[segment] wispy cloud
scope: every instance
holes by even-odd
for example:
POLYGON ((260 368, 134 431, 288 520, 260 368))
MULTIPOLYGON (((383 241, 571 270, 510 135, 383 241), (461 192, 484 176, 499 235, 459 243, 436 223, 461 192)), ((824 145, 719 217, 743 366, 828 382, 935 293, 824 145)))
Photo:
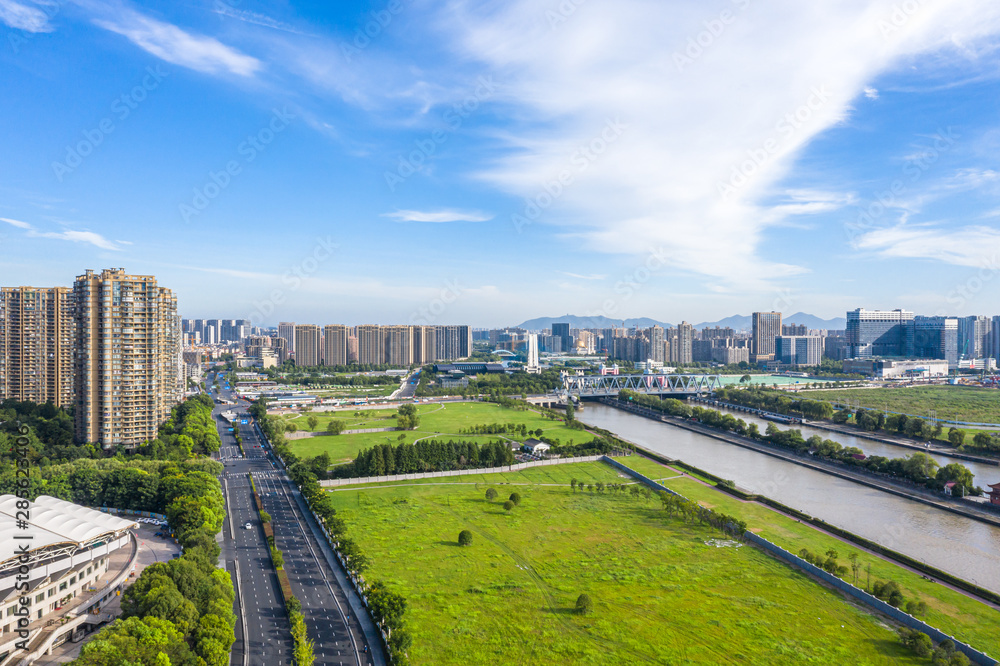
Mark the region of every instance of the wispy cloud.
POLYGON ((570 277, 586 280, 601 280, 606 279, 607 276, 603 274, 594 274, 586 275, 578 274, 570 272, 562 271, 558 271, 561 273, 570 277))
POLYGON ((12 28, 34 33, 43 32, 51 32, 53 29, 45 12, 38 8, 19 3, 13 0, 0 0, 0 21, 12 28))
POLYGON ((654 3, 643 0, 577 4, 572 14, 552 26, 534 0, 512 0, 501 4, 453 0, 440 20, 461 58, 485 67, 507 83, 495 98, 511 121, 498 138, 509 138, 504 156, 474 172, 482 181, 520 198, 534 199, 591 144, 600 152, 537 220, 569 230, 564 235, 590 251, 635 254, 660 246, 675 270, 712 277, 741 291, 772 289, 772 280, 803 273, 803 267, 769 261, 759 253, 770 228, 788 215, 827 212, 842 204, 832 201, 792 202, 768 215, 768 204, 805 149, 820 135, 848 119, 870 82, 919 56, 934 54, 936 61, 963 57, 956 46, 988 43, 1000 30, 1000 7, 987 0, 927 2, 898 26, 891 23, 895 0, 823 1, 824 22, 814 22, 816 6, 788 0, 766 3, 733 3, 732 19, 719 33, 709 33, 705 27, 719 12, 700 4, 654 3), (619 119, 629 127, 612 146, 600 141, 608 119, 619 119), (731 184, 734 191, 723 197, 719 184, 731 184), (893 26, 892 35, 883 34, 883 25, 893 26))
POLYGON ((867 85, 864 89, 864 93, 865 97, 871 100, 877 100, 879 97, 879 91, 875 88, 867 85))
POLYGON ((5 218, 0 218, 0 221, 2 221, 13 226, 23 229, 32 229, 32 225, 28 223, 21 221, 13 219, 5 218))
POLYGON ((112 241, 95 232, 78 230, 52 231, 40 231, 30 224, 22 221, 8 218, 0 218, 0 220, 17 228, 25 230, 28 237, 61 240, 79 243, 86 243, 105 250, 117 251, 121 250, 120 244, 126 241, 112 241))
POLYGON ((889 228, 873 230, 856 238, 853 243, 856 249, 873 252, 883 257, 918 259, 930 259, 954 265, 978 267, 995 266, 1000 256, 1000 230, 984 226, 970 226, 944 229, 927 225, 910 225, 902 224, 889 228))
POLYGON ((215 13, 224 16, 231 18, 250 24, 299 35, 308 34, 301 31, 293 26, 256 12, 244 10, 238 10, 222 3, 216 3, 215 13))
POLYGON ((392 213, 386 213, 382 216, 391 218, 401 222, 423 222, 436 223, 459 222, 483 222, 493 219, 494 215, 476 211, 464 211, 451 209, 436 211, 399 210, 392 213))
POLYGON ((159 21, 132 10, 124 10, 111 19, 95 19, 94 23, 103 28, 122 35, 144 50, 168 62, 202 72, 212 74, 227 72, 245 77, 253 76, 263 65, 259 60, 221 42, 214 38, 190 33, 172 24, 159 21))

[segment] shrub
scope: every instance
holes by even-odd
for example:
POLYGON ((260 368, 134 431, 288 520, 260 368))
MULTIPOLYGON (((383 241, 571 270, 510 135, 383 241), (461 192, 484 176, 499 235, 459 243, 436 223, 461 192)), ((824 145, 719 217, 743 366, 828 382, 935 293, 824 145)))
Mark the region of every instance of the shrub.
POLYGON ((462 530, 459 534, 458 538, 458 542, 460 546, 471 546, 473 541, 473 535, 471 531, 467 530, 462 530))
POLYGON ((504 502, 503 508, 506 512, 510 512, 515 506, 515 505, 512 501, 508 500, 504 502))
POLYGON ((486 496, 487 500, 491 501, 497 498, 497 492, 494 488, 489 488, 486 492, 486 496))
POLYGON ((577 598, 575 607, 576 613, 582 615, 590 613, 592 610, 592 602, 588 594, 582 594, 577 598))
POLYGON ((509 496, 509 500, 516 506, 519 506, 521 502, 521 497, 519 493, 515 492, 509 496))

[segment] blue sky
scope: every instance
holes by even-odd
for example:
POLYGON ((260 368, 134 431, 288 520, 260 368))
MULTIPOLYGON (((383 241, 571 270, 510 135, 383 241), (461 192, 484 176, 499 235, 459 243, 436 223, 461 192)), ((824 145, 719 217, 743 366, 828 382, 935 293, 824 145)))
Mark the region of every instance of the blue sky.
POLYGON ((697 321, 772 308, 833 318, 854 307, 903 307, 927 314, 1000 314, 1000 6, 986 0, 881 2, 587 0, 479 2, 259 3, 246 0, 196 0, 182 4, 64 0, 0 0, 0 278, 0 285, 61 285, 84 270, 115 266, 156 277, 177 292, 184 317, 248 317, 267 326, 279 321, 513 324, 528 318, 566 313, 697 321))

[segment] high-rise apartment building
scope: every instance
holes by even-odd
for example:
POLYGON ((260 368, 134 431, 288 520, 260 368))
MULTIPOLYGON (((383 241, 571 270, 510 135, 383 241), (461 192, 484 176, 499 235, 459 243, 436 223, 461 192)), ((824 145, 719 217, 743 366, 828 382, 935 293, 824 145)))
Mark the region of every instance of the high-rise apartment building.
POLYGON ((992 327, 992 321, 989 317, 981 316, 966 316, 958 319, 958 347, 957 352, 960 357, 966 359, 976 359, 983 358, 989 355, 992 327))
POLYGON ((667 362, 664 329, 660 325, 655 325, 647 330, 647 334, 650 345, 650 358, 654 361, 662 363, 667 362))
MULTIPOLYGON (((472 338, 470 326, 465 325, 435 326, 435 343, 437 360, 454 360, 466 358, 472 354, 472 338)), ((565 329, 568 333, 568 323, 565 329)))
POLYGON ((846 335, 847 339, 847 354, 849 358, 890 357, 898 357, 906 355, 912 349, 913 341, 912 337, 913 331, 912 324, 914 317, 913 312, 897 309, 889 311, 859 308, 847 313, 846 335))
POLYGON ((382 326, 384 362, 396 366, 411 366, 414 362, 414 356, 412 327, 407 325, 382 326))
POLYGON ((76 436, 79 441, 99 444, 106 448, 118 445, 133 447, 156 437, 158 426, 169 417, 171 408, 183 397, 183 378, 179 320, 176 299, 171 290, 158 286, 154 276, 127 275, 123 268, 103 270, 99 275, 90 270, 76 278, 73 291, 75 328, 74 341, 74 381, 76 436))
POLYGON ((538 338, 537 334, 528 334, 527 343, 527 358, 526 369, 530 372, 539 370, 539 361, 538 338))
POLYGON ((957 363, 959 356, 959 320, 953 317, 933 316, 915 316, 910 324, 912 331, 908 336, 908 346, 902 355, 926 359, 944 359, 952 363, 957 363))
POLYGON ((569 323, 552 323, 551 330, 552 335, 561 338, 561 344, 563 352, 571 352, 574 348, 574 341, 571 335, 569 323))
POLYGON ((421 364, 433 363, 437 360, 436 351, 436 328, 432 326, 413 326, 414 354, 414 363, 421 364))
POLYGON ((807 336, 809 332, 807 327, 804 325, 798 325, 793 323, 791 324, 782 324, 782 336, 807 336))
POLYGON ((677 352, 677 362, 683 364, 691 363, 693 360, 693 353, 694 327, 685 321, 678 325, 677 330, 678 349, 677 352))
POLYGON ((348 330, 346 326, 342 325, 328 325, 324 327, 324 345, 323 364, 329 366, 342 366, 348 364, 348 330))
POLYGON ((284 339, 287 351, 293 354, 295 351, 295 322, 280 322, 278 326, 278 337, 284 339))
POLYGON ((384 363, 384 341, 380 326, 376 325, 362 325, 357 327, 358 351, 358 363, 364 365, 376 365, 384 363))
POLYGON ((994 316, 991 321, 991 331, 990 338, 991 342, 990 346, 989 355, 990 356, 996 359, 1000 359, 1000 316, 994 316))
POLYGON ((72 291, 66 287, 43 288, 16 287, 12 288, 0 288, 0 399, 8 398, 39 403, 51 402, 57 406, 70 407, 73 401, 73 342, 72 291))
POLYGON ((823 353, 823 339, 819 336, 778 336, 775 341, 775 360, 784 365, 801 366, 819 366, 823 353))
POLYGON ((782 332, 782 312, 753 312, 752 317, 752 345, 751 352, 755 361, 773 360, 775 352, 775 340, 782 332))
POLYGON ((297 367, 314 367, 320 365, 320 355, 321 351, 320 330, 319 326, 315 325, 295 325, 294 330, 295 363, 297 367))

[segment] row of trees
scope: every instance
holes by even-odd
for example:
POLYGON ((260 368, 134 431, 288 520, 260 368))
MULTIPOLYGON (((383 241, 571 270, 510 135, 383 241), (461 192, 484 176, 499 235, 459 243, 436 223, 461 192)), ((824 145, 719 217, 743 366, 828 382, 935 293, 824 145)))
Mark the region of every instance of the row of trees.
POLYGON ((433 366, 425 366, 420 375, 420 379, 415 393, 418 397, 459 394, 464 397, 486 395, 494 399, 504 396, 549 393, 562 385, 559 369, 549 369, 537 374, 530 374, 526 372, 500 373, 482 373, 470 379, 468 386, 451 388, 430 385, 434 378, 433 366))
POLYGON ((385 630, 388 636, 387 642, 391 663, 400 666, 408 664, 407 651, 412 642, 412 637, 407 629, 404 617, 406 602, 402 596, 390 590, 384 583, 377 581, 367 583, 360 577, 368 568, 370 562, 356 542, 349 538, 345 522, 339 517, 329 497, 319 485, 317 469, 325 470, 329 463, 329 456, 317 464, 314 459, 301 460, 288 448, 279 419, 267 415, 265 401, 256 401, 249 410, 259 424, 275 453, 284 461, 290 477, 299 488, 304 498, 331 536, 332 544, 345 560, 347 569, 364 586, 370 612, 376 623, 385 630))
POLYGON ((525 423, 515 423, 511 422, 509 423, 477 424, 459 430, 460 434, 488 435, 499 434, 509 434, 523 438, 531 436, 541 437, 543 433, 543 429, 529 430, 525 423))
POLYGON ((509 445, 500 442, 480 443, 462 441, 427 439, 410 444, 402 442, 393 447, 388 442, 360 452, 352 463, 334 468, 338 477, 351 477, 374 476, 503 466, 513 464, 514 457, 509 445))
POLYGON ((797 398, 785 392, 772 390, 759 387, 750 387, 745 389, 727 388, 716 389, 715 397, 723 401, 744 406, 787 415, 798 415, 813 419, 830 419, 835 412, 829 402, 797 398))
POLYGON ((79 657, 71 663, 78 666, 106 666, 129 663, 204 666, 226 666, 233 641, 236 617, 232 610, 235 595, 229 573, 215 567, 221 551, 214 537, 220 531, 225 514, 221 485, 215 476, 223 470, 220 464, 213 462, 211 471, 194 470, 195 464, 168 463, 159 463, 155 510, 164 512, 183 549, 182 557, 148 566, 122 596, 122 617, 99 633, 84 646, 79 657))
MULTIPOLYGON (((619 395, 619 400, 632 402, 663 413, 684 418, 694 418, 706 425, 754 439, 767 441, 775 445, 791 449, 800 454, 812 453, 821 457, 848 465, 861 467, 877 474, 905 479, 933 490, 940 490, 948 483, 956 483, 952 493, 982 495, 982 489, 973 485, 973 473, 960 463, 952 463, 941 467, 936 461, 925 454, 919 452, 904 458, 888 458, 880 456, 866 457, 861 449, 854 447, 845 447, 835 441, 821 438, 817 434, 806 440, 799 429, 782 430, 770 422, 763 436, 755 423, 748 424, 732 415, 696 406, 691 407, 678 400, 669 399, 661 401, 655 397, 636 394, 630 391, 622 391, 619 395)), ((752 393, 748 390, 739 393, 752 393)))

